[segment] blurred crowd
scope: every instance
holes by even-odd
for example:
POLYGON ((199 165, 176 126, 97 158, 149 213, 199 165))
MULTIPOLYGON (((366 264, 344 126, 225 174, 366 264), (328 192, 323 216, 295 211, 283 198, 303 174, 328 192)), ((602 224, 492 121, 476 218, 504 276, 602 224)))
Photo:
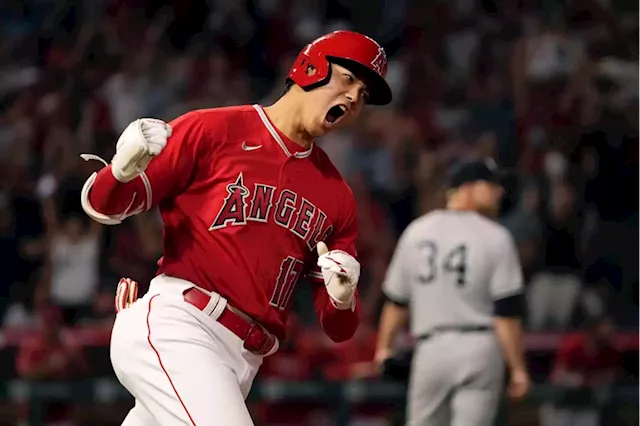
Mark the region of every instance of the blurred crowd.
POLYGON ((144 285, 153 277, 161 249, 161 223, 156 212, 134 217, 113 228, 90 223, 79 205, 81 185, 100 164, 81 160, 80 153, 93 153, 110 160, 119 134, 136 117, 154 117, 169 120, 191 109, 273 101, 281 94, 292 58, 308 41, 332 29, 353 29, 368 33, 385 45, 390 59, 388 79, 395 95, 391 107, 368 109, 357 127, 324 137, 321 144, 352 186, 357 200, 360 224, 358 250, 363 264, 362 291, 365 321, 354 340, 325 354, 308 309, 310 292, 300 283, 291 327, 293 336, 263 374, 315 378, 317 365, 332 365, 322 373, 326 378, 368 377, 380 302, 380 285, 398 236, 413 218, 443 205, 443 187, 449 167, 460 158, 488 156, 510 171, 501 219, 516 239, 527 279, 527 327, 533 331, 566 331, 590 316, 610 314, 619 327, 637 327, 638 257, 638 2, 634 0, 258 0, 249 1, 225 0, 4 0, 0 4, 0 244, 4 272, 0 276, 0 318, 5 329, 55 322, 109 328, 113 315, 113 295, 119 278, 127 275, 144 285), (287 363, 286 355, 296 347, 316 354, 287 363), (330 356, 329 364, 313 357, 330 356))

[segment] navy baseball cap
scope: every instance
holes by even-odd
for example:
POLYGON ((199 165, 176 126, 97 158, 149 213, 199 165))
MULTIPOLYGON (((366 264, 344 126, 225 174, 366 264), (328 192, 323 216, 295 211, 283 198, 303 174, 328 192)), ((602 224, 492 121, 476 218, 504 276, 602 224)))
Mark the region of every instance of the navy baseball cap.
POLYGON ((490 158, 484 158, 484 159, 462 162, 454 166, 450 172, 449 181, 449 188, 457 188, 467 183, 479 181, 483 181, 501 184, 503 175, 499 170, 494 160, 490 158))

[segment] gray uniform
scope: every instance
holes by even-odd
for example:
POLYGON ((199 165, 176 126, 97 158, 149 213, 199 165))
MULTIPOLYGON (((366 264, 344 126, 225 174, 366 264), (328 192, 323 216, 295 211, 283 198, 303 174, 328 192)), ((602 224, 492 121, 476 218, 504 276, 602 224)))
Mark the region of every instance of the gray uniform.
POLYGON ((492 424, 502 391, 504 376, 504 364, 497 338, 492 331, 494 301, 520 294, 523 286, 522 272, 514 242, 504 227, 474 212, 439 210, 416 219, 405 231, 401 237, 388 270, 383 289, 391 300, 408 304, 411 314, 411 332, 417 339, 411 374, 407 415, 409 425, 432 426, 483 426, 492 424))

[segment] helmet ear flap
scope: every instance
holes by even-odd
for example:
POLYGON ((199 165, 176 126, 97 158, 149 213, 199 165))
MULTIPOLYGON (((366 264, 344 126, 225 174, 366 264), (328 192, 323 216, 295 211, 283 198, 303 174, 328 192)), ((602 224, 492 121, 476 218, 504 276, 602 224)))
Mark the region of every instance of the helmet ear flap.
POLYGON ((323 85, 327 83, 331 76, 331 67, 326 57, 313 58, 313 60, 306 55, 301 55, 299 63, 293 68, 289 76, 290 79, 306 91, 308 91, 323 85))
POLYGON ((307 77, 312 77, 316 75, 317 71, 316 67, 310 62, 305 58, 303 58, 302 61, 301 65, 301 69, 307 77))
POLYGON ((314 71, 310 74, 306 74, 311 80, 311 82, 303 88, 305 91, 309 91, 326 84, 330 80, 331 76, 331 67, 329 61, 325 58, 319 59, 314 62, 319 65, 319 69, 315 64, 309 63, 309 69, 314 71))

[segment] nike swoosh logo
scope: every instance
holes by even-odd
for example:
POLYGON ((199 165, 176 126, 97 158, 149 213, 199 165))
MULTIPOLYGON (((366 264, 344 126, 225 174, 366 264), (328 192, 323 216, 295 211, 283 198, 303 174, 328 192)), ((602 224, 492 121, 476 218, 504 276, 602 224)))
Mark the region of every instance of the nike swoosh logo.
POLYGON ((242 149, 245 151, 253 151, 261 148, 263 146, 261 145, 249 146, 246 141, 243 141, 242 144, 242 149))

